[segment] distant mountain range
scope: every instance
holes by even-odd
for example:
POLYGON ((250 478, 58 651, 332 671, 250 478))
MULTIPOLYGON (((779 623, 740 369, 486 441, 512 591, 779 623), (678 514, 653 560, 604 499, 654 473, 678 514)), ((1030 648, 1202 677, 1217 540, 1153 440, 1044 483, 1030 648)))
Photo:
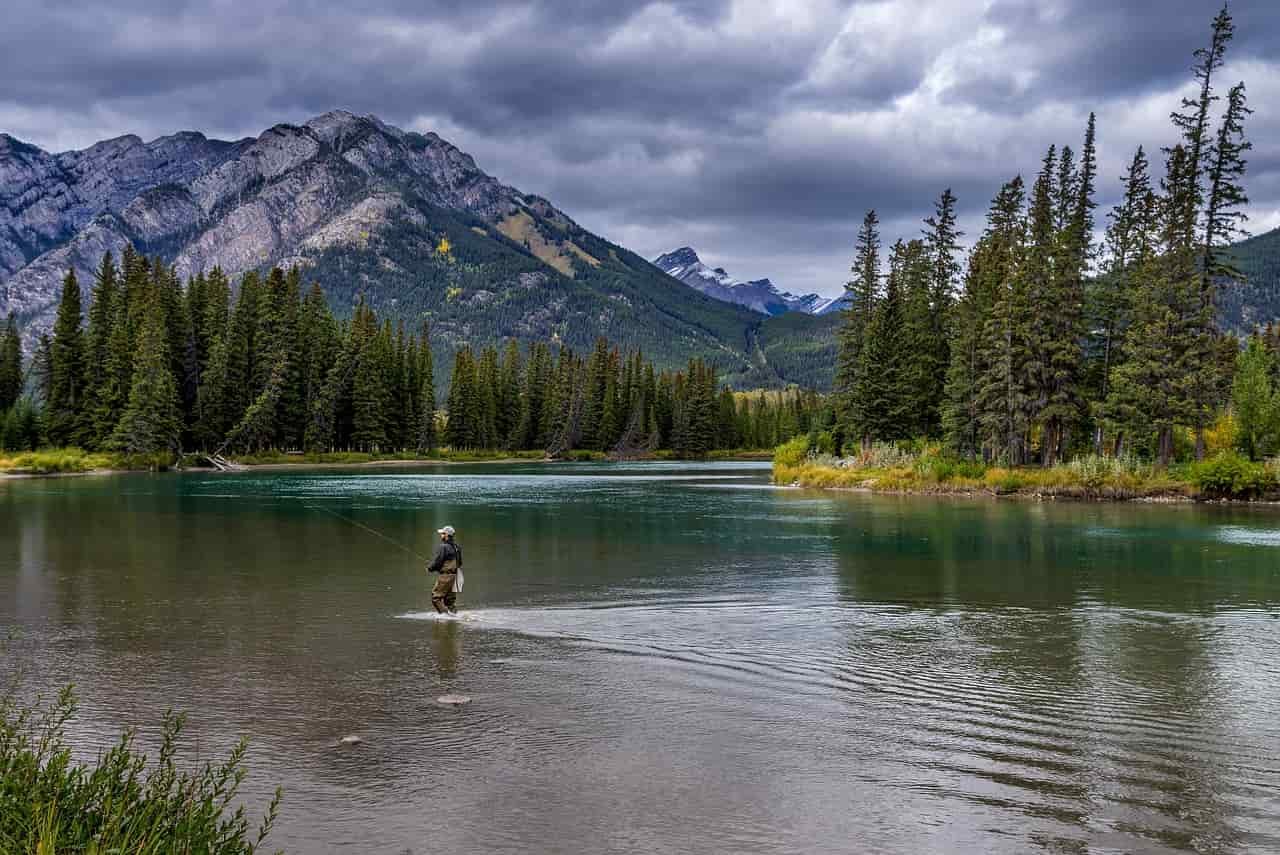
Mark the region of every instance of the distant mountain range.
POLYGON ((741 305, 761 314, 775 316, 792 311, 815 315, 825 314, 836 309, 837 299, 823 297, 817 294, 799 296, 779 290, 768 278, 746 281, 733 278, 722 268, 711 268, 702 262, 693 248, 686 246, 661 255, 653 263, 665 272, 704 294, 725 302, 741 305))
POLYGON ((298 125, 278 124, 254 138, 221 142, 190 131, 146 142, 130 134, 79 150, 54 154, 0 133, 0 317, 15 311, 28 345, 51 327, 64 273, 74 268, 88 292, 93 270, 106 251, 118 255, 127 245, 172 264, 183 278, 218 265, 231 276, 275 265, 300 265, 306 279, 320 282, 337 312, 345 315, 361 297, 382 314, 414 325, 429 320, 439 364, 446 366, 462 344, 483 345, 508 339, 560 341, 584 349, 600 334, 627 348, 641 349, 660 366, 676 367, 697 356, 716 364, 722 377, 741 387, 775 387, 790 383, 824 388, 830 385, 835 340, 828 325, 810 319, 779 324, 757 311, 705 296, 625 249, 582 228, 547 199, 520 192, 480 170, 471 157, 437 135, 403 131, 372 117, 335 110, 298 125))

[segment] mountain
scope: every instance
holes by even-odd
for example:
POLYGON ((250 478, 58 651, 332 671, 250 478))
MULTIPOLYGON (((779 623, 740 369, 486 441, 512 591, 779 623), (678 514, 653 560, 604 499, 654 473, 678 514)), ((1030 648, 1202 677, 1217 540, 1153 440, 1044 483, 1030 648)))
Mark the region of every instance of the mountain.
POLYGON ((814 294, 799 296, 781 291, 768 279, 745 281, 734 279, 722 268, 710 268, 701 261, 693 248, 686 246, 660 256, 653 262, 658 268, 700 292, 722 301, 744 306, 756 312, 772 316, 794 311, 820 315, 833 300, 814 294))
POLYGON ((1232 248, 1232 254, 1239 269, 1246 276, 1244 284, 1227 286, 1220 290, 1219 301, 1224 326, 1245 333, 1280 319, 1280 227, 1273 230, 1237 243, 1232 248))
POLYGON ((808 329, 764 330, 760 313, 698 293, 627 250, 585 230, 545 198, 523 193, 482 172, 471 157, 437 135, 403 131, 372 117, 335 110, 298 125, 278 124, 255 138, 220 142, 189 131, 147 142, 129 135, 57 155, 0 134, 0 315, 17 312, 28 345, 50 328, 65 270, 75 268, 87 292, 101 255, 132 245, 139 252, 160 257, 184 277, 219 266, 233 276, 274 265, 299 265, 306 280, 320 282, 337 312, 348 315, 357 299, 411 326, 430 321, 438 363, 447 366, 456 348, 514 339, 559 341, 583 350, 600 334, 627 348, 640 348, 661 367, 677 367, 693 357, 705 358, 736 385, 777 386, 810 377, 826 388, 831 378, 804 368, 794 375, 771 359, 812 350, 808 329))

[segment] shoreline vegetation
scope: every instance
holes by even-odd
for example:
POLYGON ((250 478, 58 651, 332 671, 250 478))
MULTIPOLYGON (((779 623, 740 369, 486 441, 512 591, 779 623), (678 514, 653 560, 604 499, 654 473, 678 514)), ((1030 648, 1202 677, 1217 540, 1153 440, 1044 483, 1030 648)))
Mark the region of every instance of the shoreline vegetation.
MULTIPOLYGON (((409 452, 378 454, 359 452, 298 453, 270 452, 239 456, 233 462, 244 469, 275 470, 348 467, 355 468, 371 468, 404 465, 454 465, 472 463, 554 463, 667 461, 684 459, 663 450, 638 456, 615 457, 599 451, 579 450, 554 459, 539 451, 442 451, 421 455, 409 452)), ((47 477, 65 475, 112 474, 147 471, 182 471, 215 472, 212 467, 180 463, 167 455, 126 455, 107 452, 95 453, 76 448, 59 448, 8 454, 0 451, 0 478, 47 477)), ((772 461, 773 451, 753 449, 714 450, 700 460, 705 461, 772 461)))
POLYGON ((78 763, 66 741, 66 725, 76 714, 77 698, 69 685, 52 702, 21 703, 11 690, 0 695, 0 849, 6 853, 115 853, 204 852, 222 855, 251 855, 262 850, 277 818, 284 791, 278 787, 255 829, 238 794, 246 773, 247 740, 238 742, 221 762, 179 757, 178 746, 186 715, 169 711, 162 716, 159 756, 147 756, 136 743, 136 730, 126 730, 94 763, 78 763))
POLYGON ((981 496, 1098 501, 1280 501, 1280 457, 1256 464, 1227 449, 1203 461, 1162 467, 1135 459, 1086 456, 1050 467, 1009 467, 951 457, 936 443, 895 444, 876 443, 852 456, 839 457, 812 447, 808 437, 798 437, 776 449, 773 465, 773 483, 787 486, 900 494, 981 496))

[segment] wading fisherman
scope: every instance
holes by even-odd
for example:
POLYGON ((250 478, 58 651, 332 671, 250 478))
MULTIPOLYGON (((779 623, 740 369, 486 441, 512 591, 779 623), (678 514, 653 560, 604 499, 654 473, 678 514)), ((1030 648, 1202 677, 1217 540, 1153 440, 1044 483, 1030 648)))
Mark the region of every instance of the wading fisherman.
POLYGON ((454 539, 455 531, 451 525, 437 530, 441 541, 426 572, 440 574, 432 590, 432 605, 437 613, 457 614, 455 605, 457 592, 461 590, 461 570, 463 562, 462 551, 454 539))

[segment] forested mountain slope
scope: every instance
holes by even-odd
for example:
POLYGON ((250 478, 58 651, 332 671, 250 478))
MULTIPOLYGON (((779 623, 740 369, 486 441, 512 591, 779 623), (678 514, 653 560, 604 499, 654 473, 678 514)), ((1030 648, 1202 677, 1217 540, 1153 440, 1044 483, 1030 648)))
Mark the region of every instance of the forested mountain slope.
MULTIPOLYGON (((276 125, 256 138, 224 143, 187 132, 147 143, 133 136, 106 141, 80 152, 51 154, 7 136, 0 136, 0 315, 16 313, 28 346, 51 326, 62 277, 71 268, 87 283, 105 252, 119 255, 126 245, 170 263, 183 278, 218 267, 231 276, 276 265, 300 265, 306 280, 320 281, 339 315, 349 314, 358 294, 383 314, 412 326, 430 321, 443 364, 458 345, 551 339, 584 349, 600 334, 627 348, 641 349, 660 366, 676 366, 700 356, 736 385, 780 386, 800 379, 786 373, 788 351, 813 347, 802 336, 764 334, 779 359, 762 361, 756 352, 764 320, 755 312, 701 295, 634 254, 585 230, 545 199, 524 194, 481 171, 471 157, 437 136, 401 131, 376 118, 329 112, 300 125, 276 125)), ((804 369, 803 377, 825 388, 831 381, 820 370, 804 369)))

